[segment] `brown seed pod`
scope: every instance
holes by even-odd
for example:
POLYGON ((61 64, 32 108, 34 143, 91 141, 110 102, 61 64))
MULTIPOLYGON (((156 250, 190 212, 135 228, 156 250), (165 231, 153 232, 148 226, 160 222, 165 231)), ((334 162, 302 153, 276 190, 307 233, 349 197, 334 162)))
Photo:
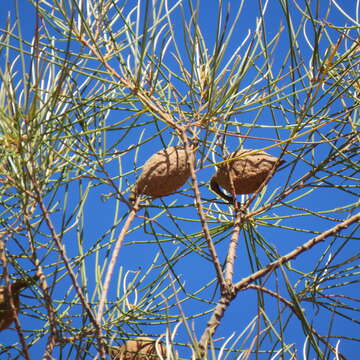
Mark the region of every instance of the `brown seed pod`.
MULTIPOLYGON (((251 149, 242 149, 229 155, 226 159, 227 160, 237 157, 241 157, 240 158, 220 164, 219 163, 218 169, 214 176, 212 177, 210 185, 212 190, 228 201, 232 201, 232 197, 226 195, 220 190, 220 186, 232 194, 230 176, 232 180, 236 194, 249 194, 254 192, 259 189, 259 188, 275 165, 278 160, 279 159, 263 151, 258 152, 248 155, 245 154, 256 151, 251 149)), ((280 160, 277 165, 281 165, 284 161, 280 160)))
POLYGON ((157 352, 156 346, 163 358, 166 358, 166 347, 160 342, 156 343, 155 339, 150 338, 146 337, 139 337, 132 340, 128 340, 124 345, 120 346, 109 346, 107 350, 110 356, 111 360, 156 360, 160 359, 157 352))
POLYGON ((129 198, 131 202, 134 201, 137 195, 141 194, 150 196, 156 198, 169 195, 173 193, 183 185, 184 185, 190 175, 190 167, 188 163, 188 158, 184 146, 173 146, 160 151, 151 156, 145 163, 143 167, 142 172, 135 185, 129 198))
MULTIPOLYGON (((14 313, 11 306, 10 299, 10 295, 7 286, 0 286, 0 331, 5 329, 9 327, 10 325, 15 319, 14 313)), ((17 314, 19 311, 20 303, 19 296, 20 292, 25 288, 31 285, 34 281, 38 279, 37 275, 33 276, 35 277, 18 279, 13 283, 11 285, 11 292, 13 303, 17 314)))

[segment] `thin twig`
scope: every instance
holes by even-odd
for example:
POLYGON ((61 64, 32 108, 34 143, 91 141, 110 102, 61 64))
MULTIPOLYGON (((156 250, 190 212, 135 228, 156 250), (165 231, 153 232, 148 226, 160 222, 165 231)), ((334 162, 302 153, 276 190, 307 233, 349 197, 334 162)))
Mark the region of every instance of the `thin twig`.
POLYGON ((277 293, 269 289, 259 285, 254 284, 250 284, 244 289, 254 289, 265 293, 274 297, 289 307, 295 312, 294 305, 294 304, 283 297, 277 293))
POLYGON ((75 290, 86 312, 94 326, 96 330, 98 337, 98 341, 100 350, 104 359, 105 355, 101 341, 101 332, 100 327, 89 305, 86 300, 84 295, 78 283, 77 284, 76 276, 70 264, 70 262, 66 254, 66 250, 57 234, 50 218, 48 210, 45 205, 36 181, 34 176, 32 176, 32 181, 34 185, 34 189, 36 193, 36 198, 43 214, 46 223, 49 229, 53 239, 59 251, 61 257, 67 270, 70 277, 75 290))
POLYGON ((104 307, 106 301, 107 295, 115 266, 117 258, 119 254, 124 239, 128 231, 131 224, 135 217, 138 210, 140 199, 141 198, 137 197, 133 207, 130 212, 120 233, 116 241, 115 247, 113 251, 107 271, 99 304, 96 319, 97 323, 101 325, 104 307))
MULTIPOLYGON (((283 303, 291 309, 296 316, 298 316, 297 311, 294 306, 294 304, 286 299, 275 292, 262 286, 261 286, 254 284, 250 284, 244 289, 254 289, 265 293, 274 297, 283 303)), ((329 342, 325 340, 323 336, 322 336, 309 324, 308 323, 308 327, 312 334, 314 335, 324 344, 335 354, 336 350, 329 342)), ((342 360, 346 359, 343 355, 339 354, 340 355, 342 360)))
POLYGON ((234 285, 234 292, 226 297, 222 296, 212 315, 202 336, 200 342, 200 343, 204 350, 210 337, 212 337, 220 323, 230 302, 234 299, 239 292, 249 286, 249 284, 271 272, 279 267, 283 264, 295 258, 302 253, 307 251, 317 244, 323 241, 328 237, 337 234, 337 233, 360 220, 360 212, 346 220, 305 243, 286 255, 271 263, 262 269, 243 279, 234 285))
POLYGON ((172 115, 168 113, 156 99, 156 98, 149 93, 139 88, 128 79, 123 78, 106 60, 100 52, 93 46, 89 42, 85 40, 83 36, 77 32, 75 28, 72 30, 74 30, 79 39, 79 41, 89 48, 89 49, 94 55, 104 66, 111 74, 119 80, 121 84, 133 92, 143 104, 145 104, 151 112, 158 116, 166 123, 174 129, 180 131, 180 127, 174 121, 172 115))
POLYGON ((4 295, 3 301, 9 301, 9 304, 14 317, 16 329, 18 333, 24 356, 26 360, 30 360, 30 356, 28 350, 28 346, 27 346, 18 316, 17 309, 16 309, 13 297, 11 284, 8 272, 7 259, 5 253, 5 249, 3 240, 0 240, 0 258, 3 264, 3 276, 5 279, 5 284, 6 290, 8 294, 8 298, 4 295))
POLYGON ((354 215, 348 219, 315 237, 286 255, 282 256, 277 260, 271 263, 264 268, 247 277, 235 284, 235 290, 238 291, 246 287, 250 283, 251 283, 270 272, 276 269, 285 263, 295 258, 302 253, 310 249, 315 245, 323 241, 328 237, 336 234, 342 230, 346 228, 355 222, 360 221, 360 212, 359 214, 354 215))
POLYGON ((196 205, 198 212, 202 229, 212 260, 215 270, 217 278, 223 291, 225 283, 220 262, 214 245, 211 236, 205 217, 201 199, 201 195, 200 193, 196 175, 194 165, 195 160, 193 151, 190 149, 186 133, 184 131, 183 133, 185 149, 187 156, 187 160, 189 164, 194 193, 195 197, 196 205))

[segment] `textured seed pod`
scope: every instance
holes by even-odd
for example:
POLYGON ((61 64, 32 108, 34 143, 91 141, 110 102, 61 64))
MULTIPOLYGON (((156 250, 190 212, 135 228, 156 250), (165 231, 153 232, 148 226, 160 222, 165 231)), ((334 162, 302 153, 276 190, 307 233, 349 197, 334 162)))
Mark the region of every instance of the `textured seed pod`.
POLYGON ((169 147, 154 154, 146 161, 143 167, 142 172, 135 185, 129 200, 133 201, 139 194, 147 195, 156 198, 169 195, 173 193, 183 185, 184 185, 190 175, 190 169, 186 152, 183 146, 175 146, 173 147, 169 147))
MULTIPOLYGON (((10 295, 7 286, 0 286, 0 331, 5 329, 9 327, 11 323, 15 320, 14 312, 13 312, 10 301, 10 295)), ((15 307, 17 314, 19 311, 20 303, 19 296, 20 292, 25 288, 31 285, 34 281, 38 279, 38 276, 33 276, 35 277, 29 278, 17 279, 14 283, 10 284, 13 303, 15 307)))
MULTIPOLYGON (((219 187, 220 186, 232 194, 230 177, 231 176, 236 194, 249 194, 254 192, 259 189, 259 188, 275 165, 278 159, 278 158, 271 155, 263 151, 248 155, 246 153, 254 152, 256 150, 248 149, 243 149, 229 155, 226 159, 227 160, 240 156, 240 158, 219 165, 217 171, 211 180, 211 189, 227 200, 231 201, 232 198, 222 193, 219 187)), ((284 161, 280 159, 278 165, 282 164, 284 161)))
POLYGON ((128 340, 124 345, 120 346, 114 346, 108 347, 108 353, 110 356, 111 360, 156 360, 160 359, 157 352, 156 348, 156 344, 159 351, 163 358, 166 358, 166 349, 164 345, 160 342, 156 343, 154 339, 146 337, 139 337, 133 340, 128 340))

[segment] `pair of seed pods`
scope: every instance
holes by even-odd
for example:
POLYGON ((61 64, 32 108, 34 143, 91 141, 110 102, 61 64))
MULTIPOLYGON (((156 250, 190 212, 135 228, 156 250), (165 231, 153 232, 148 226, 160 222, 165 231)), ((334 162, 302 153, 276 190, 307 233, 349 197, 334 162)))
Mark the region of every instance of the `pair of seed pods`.
MULTIPOLYGON (((232 187, 236 194, 249 194, 258 190, 261 185, 275 166, 281 165, 284 161, 277 158, 263 151, 257 151, 250 149, 241 149, 229 155, 222 163, 218 164, 218 169, 212 178, 210 184, 211 190, 226 200, 232 202, 234 198, 225 194, 220 187, 233 194, 232 187)), ((138 178, 130 196, 130 200, 134 201, 137 196, 141 194, 156 198, 172 194, 186 182, 190 175, 190 168, 187 155, 184 146, 172 146, 158 152, 153 155, 145 162, 140 177, 138 178)))

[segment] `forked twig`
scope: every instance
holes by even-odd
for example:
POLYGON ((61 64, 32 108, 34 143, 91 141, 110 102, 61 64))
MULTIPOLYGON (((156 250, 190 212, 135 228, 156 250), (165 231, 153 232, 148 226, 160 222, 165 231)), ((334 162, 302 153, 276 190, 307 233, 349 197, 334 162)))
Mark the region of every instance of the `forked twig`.
POLYGON ((278 268, 285 263, 295 258, 302 253, 307 251, 317 244, 323 241, 330 236, 335 235, 352 224, 360 221, 360 212, 351 217, 308 241, 294 250, 271 263, 262 269, 243 279, 234 285, 234 292, 226 295, 228 296, 222 296, 211 317, 207 324, 207 326, 201 338, 200 343, 203 349, 206 348, 209 338, 213 336, 231 301, 234 300, 239 292, 247 288, 249 284, 278 268))

